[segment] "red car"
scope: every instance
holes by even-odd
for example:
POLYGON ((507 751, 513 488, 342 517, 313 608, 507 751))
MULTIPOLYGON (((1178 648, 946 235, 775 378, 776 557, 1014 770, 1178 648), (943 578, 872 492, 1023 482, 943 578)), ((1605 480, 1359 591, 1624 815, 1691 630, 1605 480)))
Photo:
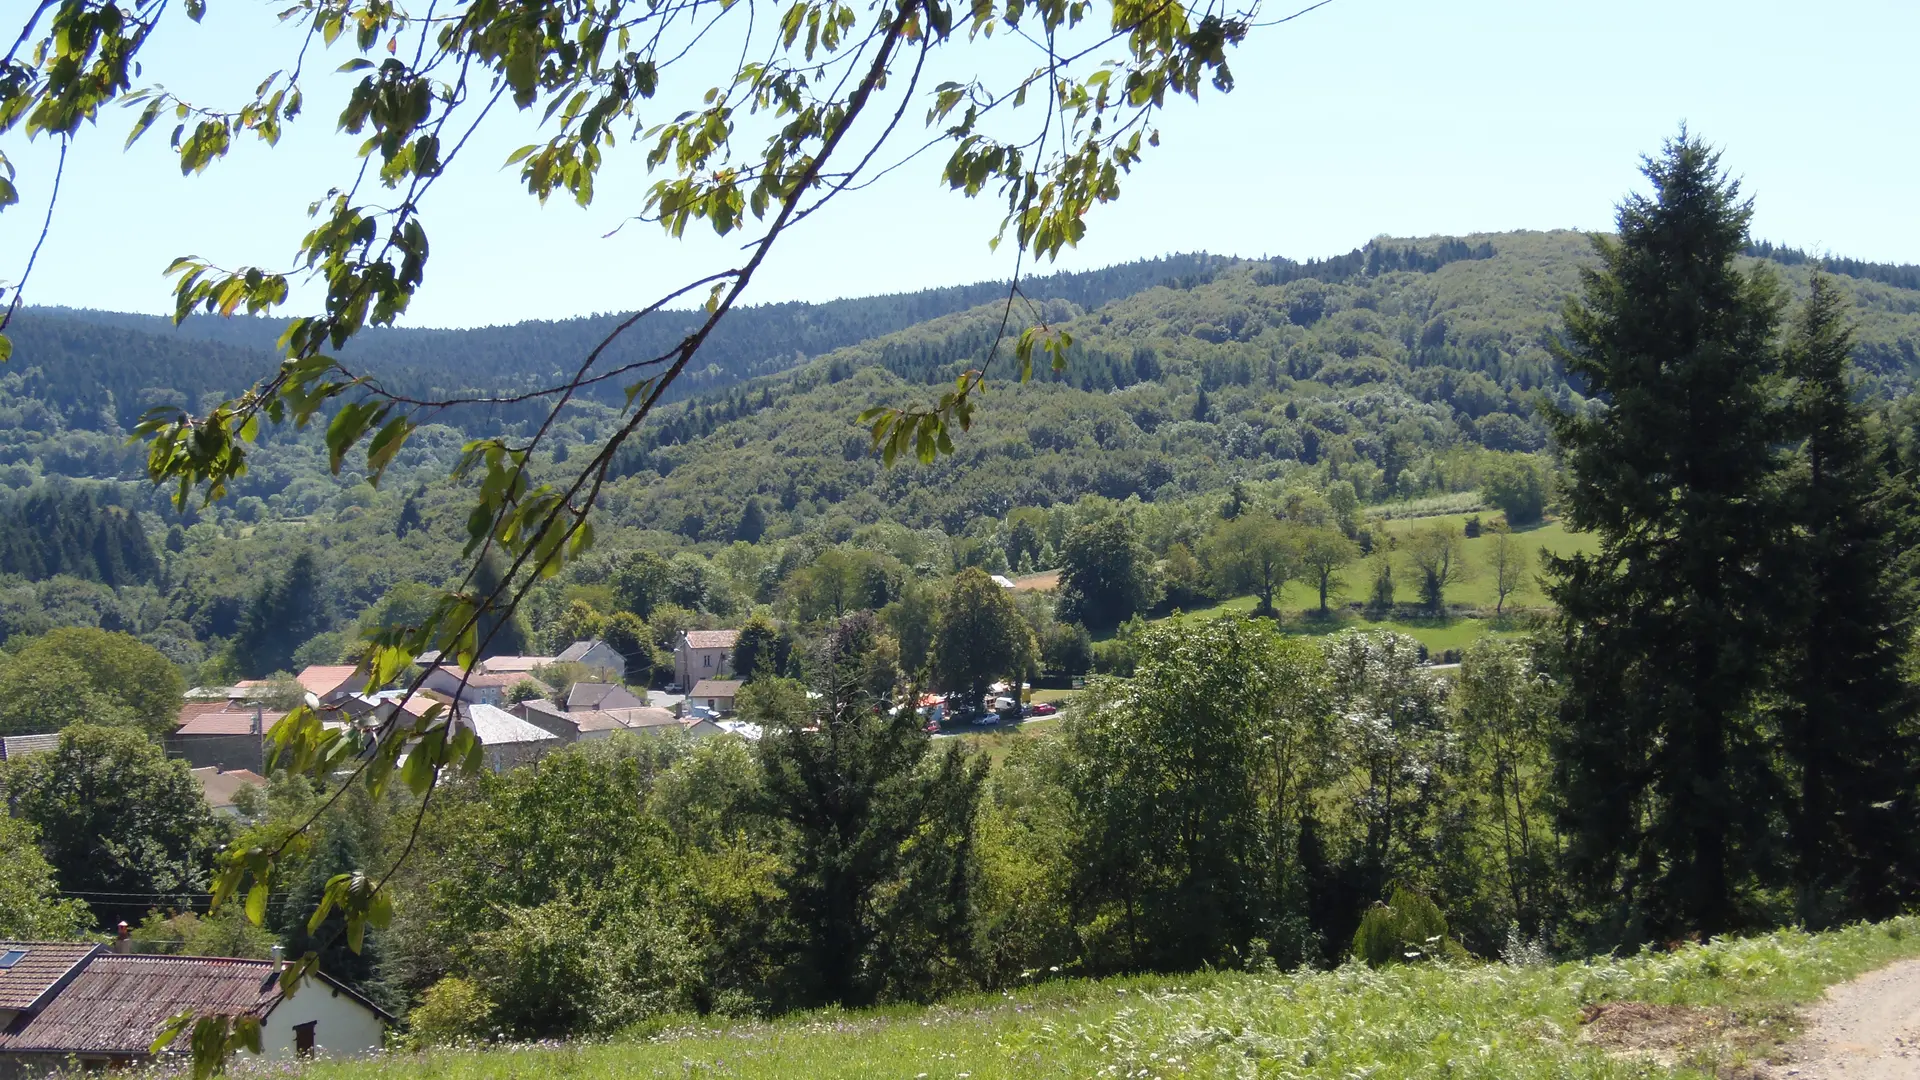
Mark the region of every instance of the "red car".
POLYGON ((1031 705, 1031 716, 1048 716, 1057 713, 1057 707, 1051 703, 1042 702, 1031 705))

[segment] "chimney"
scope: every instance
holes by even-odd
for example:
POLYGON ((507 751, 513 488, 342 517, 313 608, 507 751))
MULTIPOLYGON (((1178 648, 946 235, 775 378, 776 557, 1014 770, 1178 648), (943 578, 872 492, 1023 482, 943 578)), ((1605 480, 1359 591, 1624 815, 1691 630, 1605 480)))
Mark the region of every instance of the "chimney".
POLYGON ((121 954, 131 953, 132 949, 129 924, 123 920, 116 925, 116 937, 111 947, 113 952, 121 954))
POLYGON ((283 971, 285 966, 284 955, 284 946, 277 943, 271 946, 271 958, 276 971, 283 971))

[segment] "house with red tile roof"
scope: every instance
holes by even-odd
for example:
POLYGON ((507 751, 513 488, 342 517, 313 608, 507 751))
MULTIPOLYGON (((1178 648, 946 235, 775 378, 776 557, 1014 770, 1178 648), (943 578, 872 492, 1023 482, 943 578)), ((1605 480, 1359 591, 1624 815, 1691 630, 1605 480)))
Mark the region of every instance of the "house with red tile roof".
POLYGON ((151 1045, 169 1019, 180 1012, 257 1018, 261 1025, 263 1058, 286 1058, 313 1054, 356 1055, 379 1050, 392 1017, 357 993, 323 974, 308 980, 290 998, 279 990, 279 962, 223 958, 118 954, 93 944, 0 941, 0 1072, 29 1075, 48 1073, 76 1063, 83 1069, 135 1065, 152 1061, 151 1045))
POLYGON ((222 701, 184 703, 173 731, 162 739, 168 755, 185 759, 194 768, 243 769, 264 773, 263 737, 284 714, 222 701))
POLYGON ((364 689, 368 672, 354 665, 310 665, 297 674, 296 679, 305 691, 315 696, 323 705, 336 703, 364 689))
POLYGON ((230 817, 240 817, 240 811, 236 803, 236 797, 242 788, 264 789, 267 784, 266 778, 250 770, 240 769, 225 771, 210 766, 190 769, 191 774, 201 787, 205 801, 217 813, 230 817))
POLYGON ((731 661, 737 642, 739 630, 686 630, 681 632, 675 644, 675 683, 681 687, 689 687, 704 679, 720 679, 731 673, 731 661))

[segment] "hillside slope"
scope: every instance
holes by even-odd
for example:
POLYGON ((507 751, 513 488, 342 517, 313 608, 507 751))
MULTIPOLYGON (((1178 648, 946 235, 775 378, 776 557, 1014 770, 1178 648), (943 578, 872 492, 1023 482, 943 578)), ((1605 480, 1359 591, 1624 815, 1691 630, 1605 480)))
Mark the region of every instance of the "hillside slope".
POLYGON ((916 1010, 804 1014, 772 1023, 701 1021, 637 1032, 604 1044, 546 1044, 389 1055, 365 1061, 319 1063, 308 1071, 317 1080, 370 1080, 427 1075, 455 1080, 489 1080, 549 1071, 587 1079, 714 1076, 745 1078, 911 1076, 984 1079, 1042 1076, 1182 1077, 1276 1075, 1303 1078, 1431 1076, 1603 1078, 1668 1074, 1664 1063, 1678 1064, 1677 1076, 1747 1075, 1792 1019, 1792 1006, 1817 998, 1822 988, 1916 951, 1914 919, 1814 935, 1788 931, 1749 940, 1722 939, 1672 952, 1560 965, 1400 966, 1374 972, 1360 965, 1279 975, 1233 973, 1053 983, 916 1010), (1631 1030, 1619 1020, 1650 1018, 1631 1030))
MULTIPOLYGON (((180 391, 191 404, 210 389, 234 394, 273 369, 286 319, 194 315, 177 327, 163 317, 72 309, 31 308, 22 314, 13 367, 41 369, 35 393, 58 400, 76 417, 98 415, 105 406, 126 426, 147 406, 180 391), (125 361, 101 383, 94 367, 71 367, 72 359, 122 354, 125 361), (115 392, 110 403, 100 396, 103 388, 115 392)), ((357 369, 375 371, 395 391, 421 397, 445 397, 477 390, 496 393, 549 385, 570 372, 621 320, 620 314, 454 330, 369 328, 339 353, 357 369)), ((668 400, 727 387, 749 378, 789 369, 807 358, 1006 296, 1004 281, 812 304, 790 303, 743 307, 722 322, 668 400)), ((1223 259, 1199 253, 1144 260, 1091 271, 1042 276, 1027 282, 1028 294, 1093 308, 1166 280, 1204 276, 1223 259)), ((623 333, 602 357, 608 368, 664 353, 700 323, 705 312, 672 309, 651 315, 623 333)), ((588 390, 587 399, 615 405, 622 400, 622 386, 612 383, 588 390)), ((516 423, 539 417, 532 406, 496 415, 495 420, 516 423)))
MULTIPOLYGON (((1550 354, 1551 338, 1592 250, 1584 234, 1554 231, 1376 243, 1369 248, 1433 253, 1445 244, 1489 253, 1423 269, 1302 276, 1298 264, 1234 262, 1189 287, 1156 286, 1089 312, 1066 305, 1037 305, 1025 314, 1065 328, 1076 338, 1068 371, 1018 385, 1005 363, 953 458, 883 469, 854 419, 869 404, 927 402, 960 372, 987 360, 1001 319, 997 305, 958 313, 828 354, 776 382, 670 410, 647 432, 646 448, 622 459, 623 479, 606 503, 616 520, 706 540, 726 540, 740 503, 756 493, 779 507, 795 531, 818 526, 832 536, 877 519, 963 532, 971 519, 1096 494, 1112 498, 1172 499, 1317 466, 1353 483, 1363 501, 1449 490, 1461 480, 1448 455, 1472 450, 1533 451, 1546 444, 1536 405, 1544 399, 1571 408, 1583 400, 1550 354)), ((1909 360, 1920 340, 1920 292, 1853 277, 1839 279, 1855 300, 1865 392, 1903 394, 1917 369, 1909 360)), ((1773 266, 1791 293, 1804 295, 1810 266, 1773 266)))

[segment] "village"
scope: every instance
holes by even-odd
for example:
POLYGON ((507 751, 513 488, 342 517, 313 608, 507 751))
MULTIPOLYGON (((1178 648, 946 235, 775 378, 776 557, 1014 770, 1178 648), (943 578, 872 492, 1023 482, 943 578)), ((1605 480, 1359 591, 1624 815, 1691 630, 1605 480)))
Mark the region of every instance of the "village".
MULTIPOLYGON (((74 1063, 84 1068, 129 1066, 154 1059, 153 1045, 173 1016, 235 1010, 262 1020, 260 1053, 266 1057, 369 1053, 384 1047, 396 1017, 322 970, 307 991, 289 997, 281 991, 279 945, 272 960, 174 955, 164 943, 135 940, 125 920, 107 942, 0 941, 0 1075, 35 1075, 74 1063)), ((419 718, 436 707, 450 715, 453 728, 471 730, 491 773, 537 767, 542 757, 565 746, 623 735, 758 740, 760 728, 735 717, 741 681, 732 675, 738 630, 685 630, 675 640, 673 681, 662 690, 628 686, 622 678, 627 659, 600 639, 577 641, 552 656, 506 655, 485 658, 462 670, 435 652, 418 656, 416 686, 368 690, 368 672, 360 665, 309 665, 294 676, 304 702, 329 729, 355 734, 371 745, 399 709, 419 718)), ((194 687, 185 692, 176 723, 161 739, 167 757, 185 762, 209 810, 239 822, 260 807, 272 768, 273 728, 287 713, 272 680, 246 680, 230 687, 194 687)), ((920 694, 917 707, 927 733, 936 737, 1056 712, 1052 703, 1018 705, 1007 682, 989 684, 986 711, 970 712, 961 695, 920 694)), ((0 736, 0 762, 17 762, 57 750, 61 734, 0 736)))

